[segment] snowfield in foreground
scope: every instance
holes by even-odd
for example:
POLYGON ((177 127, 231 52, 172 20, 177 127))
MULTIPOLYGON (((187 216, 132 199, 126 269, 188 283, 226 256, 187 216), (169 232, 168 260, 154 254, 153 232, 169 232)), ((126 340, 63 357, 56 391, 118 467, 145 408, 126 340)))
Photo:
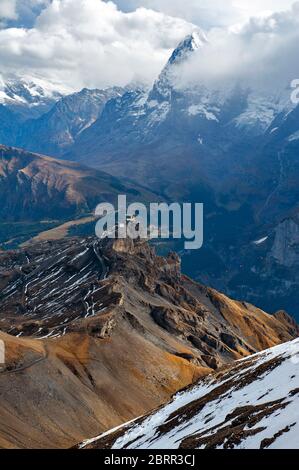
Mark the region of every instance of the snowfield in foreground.
POLYGON ((284 449, 299 448, 299 339, 287 343, 237 362, 232 366, 223 369, 208 377, 192 388, 177 394, 170 403, 149 415, 83 443, 79 448, 178 449, 208 448, 263 449, 284 449))

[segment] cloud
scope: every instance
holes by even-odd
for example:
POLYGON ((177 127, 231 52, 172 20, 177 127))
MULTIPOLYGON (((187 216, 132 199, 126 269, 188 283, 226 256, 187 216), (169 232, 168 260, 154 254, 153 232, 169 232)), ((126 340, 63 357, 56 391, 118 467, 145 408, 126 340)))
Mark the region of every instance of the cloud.
POLYGON ((8 20, 15 19, 17 18, 16 5, 16 0, 0 0, 0 20, 8 20))
POLYGON ((12 74, 35 77, 63 85, 70 90, 77 90, 83 87, 103 87, 113 85, 124 85, 134 80, 152 81, 156 78, 172 50, 183 37, 195 29, 194 23, 204 22, 208 29, 209 44, 190 60, 180 71, 180 79, 176 86, 184 86, 190 83, 215 83, 215 87, 223 83, 239 81, 252 85, 267 86, 268 82, 279 87, 284 82, 299 77, 297 54, 298 34, 298 5, 287 11, 262 13, 266 9, 278 10, 292 1, 282 0, 204 0, 117 0, 113 1, 92 0, 0 0, 0 22, 4 17, 10 26, 0 29, 0 53, 1 73, 5 76, 12 74), (259 16, 248 20, 248 14, 259 12, 259 16), (223 24, 236 25, 229 28, 223 24))
POLYGON ((227 29, 215 28, 208 32, 208 44, 196 53, 184 64, 179 68, 176 85, 180 88, 196 84, 201 84, 214 88, 227 87, 230 83, 233 87, 237 82, 248 88, 254 87, 270 93, 286 90, 292 80, 299 77, 298 47, 299 41, 299 1, 289 10, 265 15, 250 19, 244 24, 227 29))
POLYGON ((182 18, 188 21, 195 23, 203 28, 208 28, 212 25, 214 26, 218 25, 231 24, 231 22, 236 20, 233 9, 231 4, 231 0, 188 0, 184 2, 181 0, 116 0, 116 4, 124 11, 132 11, 142 5, 142 6, 156 10, 166 14, 182 18))
POLYGON ((183 37, 194 29, 193 25, 183 20, 144 8, 128 13, 121 12, 114 3, 97 0, 53 0, 40 14, 32 28, 8 28, 0 30, 0 60, 2 73, 18 72, 24 74, 35 74, 41 77, 63 82, 76 90, 83 86, 94 87, 102 87, 112 84, 123 85, 135 79, 150 80, 154 79, 167 59, 171 50, 183 37))
POLYGON ((116 4, 124 11, 131 11, 141 6, 147 7, 170 15, 177 16, 194 23, 203 28, 210 29, 211 27, 232 25, 234 23, 246 21, 251 16, 255 16, 266 10, 270 10, 273 12, 286 9, 290 7, 294 0, 188 0, 184 1, 180 0, 115 0, 116 4))

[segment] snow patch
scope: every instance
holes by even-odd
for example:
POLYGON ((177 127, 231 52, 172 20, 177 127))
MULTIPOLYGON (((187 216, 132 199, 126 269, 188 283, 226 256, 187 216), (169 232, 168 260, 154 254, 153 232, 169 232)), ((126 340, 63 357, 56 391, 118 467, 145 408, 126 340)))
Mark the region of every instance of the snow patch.
POLYGON ((299 139, 299 131, 298 131, 294 133, 288 137, 288 141, 290 142, 295 141, 299 139))
POLYGON ((264 237, 258 240, 253 242, 255 245, 260 245, 266 242, 269 238, 267 235, 266 237, 264 237))
POLYGON ((202 105, 192 105, 188 108, 187 112, 189 116, 192 116, 201 115, 210 121, 214 121, 219 122, 218 118, 216 117, 214 113, 210 111, 205 107, 202 105))

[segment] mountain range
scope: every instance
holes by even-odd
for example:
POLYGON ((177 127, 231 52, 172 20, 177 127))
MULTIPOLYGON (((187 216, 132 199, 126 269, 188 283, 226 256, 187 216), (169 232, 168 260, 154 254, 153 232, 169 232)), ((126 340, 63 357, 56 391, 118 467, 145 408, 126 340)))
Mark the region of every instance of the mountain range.
POLYGON ((38 119, 32 119, 26 122, 20 129, 16 141, 17 145, 23 148, 57 156, 61 156, 71 147, 82 132, 93 124, 98 118, 107 102, 111 99, 121 96, 125 91, 120 88, 114 87, 104 90, 92 90, 84 89, 77 93, 61 98, 48 113, 44 114, 38 119))
POLYGON ((280 94, 265 93, 257 89, 248 89, 238 82, 225 89, 210 89, 200 84, 182 89, 175 84, 182 63, 187 64, 193 54, 200 60, 200 51, 206 45, 204 36, 195 33, 183 41, 174 52, 150 91, 133 91, 108 102, 99 119, 81 134, 77 142, 69 152, 68 157, 105 170, 115 175, 127 175, 159 192, 170 201, 199 201, 205 203, 205 238, 203 250, 183 257, 184 268, 188 274, 237 298, 245 298, 270 311, 278 307, 287 309, 294 315, 298 315, 295 297, 298 286, 298 186, 299 178, 298 155, 298 107, 291 102, 287 83, 280 94))
MULTIPOLYGON (((180 43, 152 87, 132 86, 125 89, 85 90, 65 97, 58 93, 51 95, 52 107, 37 117, 33 114, 24 121, 24 113, 5 98, 0 106, 0 140, 7 145, 22 147, 29 150, 79 162, 150 189, 165 200, 183 202, 189 201, 205 202, 205 238, 203 248, 198 252, 182 254, 183 268, 187 274, 236 298, 244 298, 269 311, 285 309, 297 317, 298 264, 298 184, 299 176, 298 157, 299 133, 298 118, 299 108, 290 101, 291 91, 287 84, 278 92, 251 87, 237 81, 225 87, 197 83, 183 87, 178 80, 182 65, 187 71, 190 60, 200 60, 200 55, 207 42, 203 33, 196 31, 180 43)), ((50 93, 40 91, 35 97, 42 106, 50 106, 44 100, 50 93)), ((6 96, 13 96, 10 86, 6 86, 6 96)), ((173 248, 180 253, 182 246, 178 244, 173 248)), ((26 110, 39 109, 37 103, 26 110)), ((24 89, 15 83, 13 90, 24 89)), ((24 96, 18 90, 15 96, 24 96)))

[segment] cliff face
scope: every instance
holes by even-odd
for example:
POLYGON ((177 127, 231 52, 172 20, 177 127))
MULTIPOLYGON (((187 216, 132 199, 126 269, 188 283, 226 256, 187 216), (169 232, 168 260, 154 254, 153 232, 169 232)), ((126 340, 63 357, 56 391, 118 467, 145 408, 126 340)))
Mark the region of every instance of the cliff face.
POLYGON ((276 227, 275 232, 275 237, 271 252, 271 256, 281 265, 288 268, 292 268, 299 265, 299 217, 295 217, 293 218, 288 218, 284 220, 276 227))
POLYGON ((167 401, 173 393, 226 364, 298 336, 298 326, 285 314, 271 316, 248 304, 234 301, 215 291, 194 282, 180 273, 180 258, 173 254, 161 259, 146 242, 118 241, 75 238, 30 245, 18 251, 0 253, 0 329, 7 347, 7 363, 0 373, 1 402, 5 404, 0 411, 0 445, 4 447, 67 447, 143 414, 167 401), (12 432, 8 436, 6 431, 8 423, 12 432))
MULTIPOLYGON (((256 303, 273 312, 280 309, 286 310, 294 316, 297 321, 299 314, 297 306, 297 296, 299 285, 299 219, 298 210, 294 212, 279 222, 270 230, 263 232, 268 237, 262 238, 248 249, 246 258, 247 262, 247 276, 242 273, 239 277, 238 283, 241 284, 242 278, 249 279, 247 287, 248 298, 256 299, 256 303), (267 279, 271 279, 271 286, 267 288, 267 279), (250 268, 250 276, 248 272, 250 268)), ((229 289, 230 295, 235 289, 235 285, 233 289, 229 289)))

